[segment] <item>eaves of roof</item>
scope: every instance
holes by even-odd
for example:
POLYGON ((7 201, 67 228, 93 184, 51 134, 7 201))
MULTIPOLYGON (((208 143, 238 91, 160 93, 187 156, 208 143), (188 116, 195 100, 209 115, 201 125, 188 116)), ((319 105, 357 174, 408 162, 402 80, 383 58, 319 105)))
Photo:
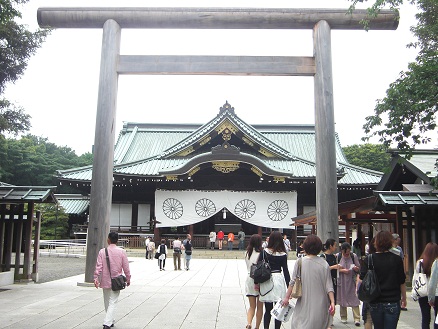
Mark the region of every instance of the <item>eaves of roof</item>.
POLYGON ((384 206, 388 207, 395 206, 402 206, 406 207, 419 206, 438 206, 438 191, 434 190, 436 191, 418 193, 414 192, 396 191, 373 191, 374 195, 377 196, 384 206))
POLYGON ((87 212, 88 208, 90 204, 90 197, 88 196, 64 194, 57 194, 56 197, 60 206, 62 206, 66 214, 72 214, 81 215, 87 212))
POLYGON ((56 203, 56 199, 54 195, 54 191, 56 188, 56 186, 14 186, 8 185, 6 186, 0 186, 0 203, 20 203, 33 202, 40 203, 44 202, 49 203, 56 203))
POLYGON ((344 171, 345 175, 338 181, 338 185, 375 185, 377 186, 382 178, 383 174, 382 172, 372 170, 356 166, 346 163, 339 163, 339 168, 344 171))

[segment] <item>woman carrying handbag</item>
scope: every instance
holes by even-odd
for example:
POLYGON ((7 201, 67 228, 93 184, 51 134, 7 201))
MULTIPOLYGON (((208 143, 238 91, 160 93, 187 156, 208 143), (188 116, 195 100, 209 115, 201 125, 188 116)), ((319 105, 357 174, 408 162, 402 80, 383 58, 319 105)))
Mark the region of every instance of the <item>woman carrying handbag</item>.
MULTIPOLYGON (((282 235, 279 231, 275 231, 270 234, 268 246, 263 250, 261 260, 262 256, 270 265, 272 275, 270 280, 260 284, 260 295, 259 300, 265 303, 264 328, 268 329, 271 321, 271 311, 273 308, 273 304, 282 299, 286 292, 286 288, 287 284, 290 280, 290 276, 287 264, 287 255, 284 244, 282 235)), ((275 329, 280 329, 282 322, 275 320, 275 329)))
POLYGON ((287 292, 282 300, 283 305, 287 305, 292 294, 293 288, 297 281, 298 276, 301 280, 302 290, 301 297, 297 301, 292 319, 292 329, 325 329, 330 327, 330 315, 333 316, 335 312, 335 305, 333 285, 329 266, 326 261, 322 257, 318 257, 322 249, 322 241, 315 235, 309 235, 304 241, 303 246, 306 256, 299 259, 295 264, 290 283, 287 292))
MULTIPOLYGON (((421 284, 426 284, 426 287, 431 275, 432 265, 438 256, 438 244, 430 242, 426 246, 423 251, 419 259, 416 264, 414 278, 414 280, 417 275, 417 278, 421 283, 417 283, 413 282, 413 286, 412 297, 418 301, 421 311, 422 318, 421 323, 421 329, 429 329, 431 320, 431 306, 429 305, 427 293, 427 287, 426 290, 426 296, 420 293, 421 284), (426 277, 426 281, 424 283, 424 273, 426 277), (418 296, 419 292, 422 296, 418 296)), ((438 295, 437 290, 435 287, 434 296, 434 304, 433 308, 435 317, 436 317, 438 309, 438 295)), ((438 329, 438 325, 434 323, 434 328, 438 329)))

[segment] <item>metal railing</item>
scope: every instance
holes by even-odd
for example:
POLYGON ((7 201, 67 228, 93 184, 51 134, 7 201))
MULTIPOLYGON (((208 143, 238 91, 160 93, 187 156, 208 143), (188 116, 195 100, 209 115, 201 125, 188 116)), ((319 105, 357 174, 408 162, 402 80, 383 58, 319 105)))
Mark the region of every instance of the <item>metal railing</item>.
POLYGON ((70 255, 74 254, 79 255, 86 255, 86 239, 72 239, 70 240, 40 240, 40 254, 61 254, 70 255))

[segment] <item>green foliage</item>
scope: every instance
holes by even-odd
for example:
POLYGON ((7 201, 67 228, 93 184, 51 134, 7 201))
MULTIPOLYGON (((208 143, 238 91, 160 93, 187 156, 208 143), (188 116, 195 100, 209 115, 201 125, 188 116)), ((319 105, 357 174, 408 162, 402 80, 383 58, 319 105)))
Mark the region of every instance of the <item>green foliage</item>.
POLYGON ((30 116, 24 113, 23 108, 17 107, 13 104, 12 104, 4 98, 0 100, 0 134, 3 132, 8 132, 16 135, 20 132, 24 131, 28 131, 31 125, 30 122, 30 116))
MULTIPOLYGON (((13 83, 22 76, 27 66, 29 58, 34 54, 44 41, 50 30, 46 29, 39 29, 34 32, 29 31, 26 25, 19 24, 14 20, 21 17, 21 13, 15 7, 29 1, 27 0, 0 0, 0 94, 3 93, 7 83, 13 83)), ((16 134, 30 129, 30 116, 25 114, 23 109, 14 105, 4 98, 0 100, 0 134, 9 133, 16 134)))
POLYGON ((52 186, 57 185, 57 181, 55 177, 56 170, 68 169, 92 164, 92 155, 88 153, 78 157, 72 149, 65 146, 61 147, 49 142, 47 138, 38 137, 29 134, 18 140, 14 139, 7 139, 0 137, 0 180, 14 185, 33 186, 52 186))
POLYGON ((63 208, 55 204, 35 204, 35 211, 41 211, 42 214, 40 238, 43 240, 62 239, 69 239, 68 230, 68 215, 64 212, 63 208))
MULTIPOLYGON (((406 46, 417 48, 419 52, 415 62, 409 64, 407 71, 401 72, 399 78, 388 87, 385 98, 378 100, 373 115, 366 117, 366 122, 363 127, 366 135, 363 140, 367 141, 376 135, 386 148, 395 147, 408 153, 417 145, 430 142, 430 138, 425 136, 425 132, 436 129, 436 116, 438 100, 438 2, 434 0, 418 0, 410 2, 417 4, 419 12, 416 16, 418 24, 410 29, 418 40, 406 46)), ((376 13, 384 5, 388 4, 396 6, 402 4, 401 0, 384 1, 378 0, 370 11, 376 13)), ((353 1, 354 6, 358 1, 353 1)))
POLYGON ((343 151, 347 159, 351 164, 373 170, 384 172, 388 169, 391 158, 390 154, 386 153, 386 148, 382 145, 372 144, 369 143, 365 144, 355 144, 347 147, 343 147, 343 151))

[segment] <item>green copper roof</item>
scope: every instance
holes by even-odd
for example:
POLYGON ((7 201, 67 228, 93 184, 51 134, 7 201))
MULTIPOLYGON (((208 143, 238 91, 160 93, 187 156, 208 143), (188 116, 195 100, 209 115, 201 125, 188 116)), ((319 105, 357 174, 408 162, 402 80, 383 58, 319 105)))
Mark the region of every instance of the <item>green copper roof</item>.
MULTIPOLYGON (((120 133, 115 147, 114 164, 114 172, 116 176, 161 177, 168 172, 182 170, 197 158, 202 158, 212 153, 212 147, 218 144, 212 143, 210 148, 203 148, 199 147, 204 139, 213 137, 219 139, 217 131, 218 127, 225 122, 235 127, 239 134, 249 140, 261 148, 268 150, 270 156, 266 156, 248 147, 239 151, 244 161, 254 159, 262 163, 267 171, 293 179, 314 179, 316 174, 315 165, 315 136, 314 125, 248 125, 234 113, 234 109, 227 102, 215 118, 203 125, 195 124, 160 124, 126 123, 120 133), (181 152, 194 145, 198 145, 197 151, 181 157, 181 152)), ((380 181, 382 173, 355 166, 349 164, 343 153, 339 140, 336 134, 336 155, 338 170, 338 185, 375 185, 380 181)), ((58 177, 62 180, 75 181, 79 184, 91 181, 92 166, 58 171, 58 177)))

